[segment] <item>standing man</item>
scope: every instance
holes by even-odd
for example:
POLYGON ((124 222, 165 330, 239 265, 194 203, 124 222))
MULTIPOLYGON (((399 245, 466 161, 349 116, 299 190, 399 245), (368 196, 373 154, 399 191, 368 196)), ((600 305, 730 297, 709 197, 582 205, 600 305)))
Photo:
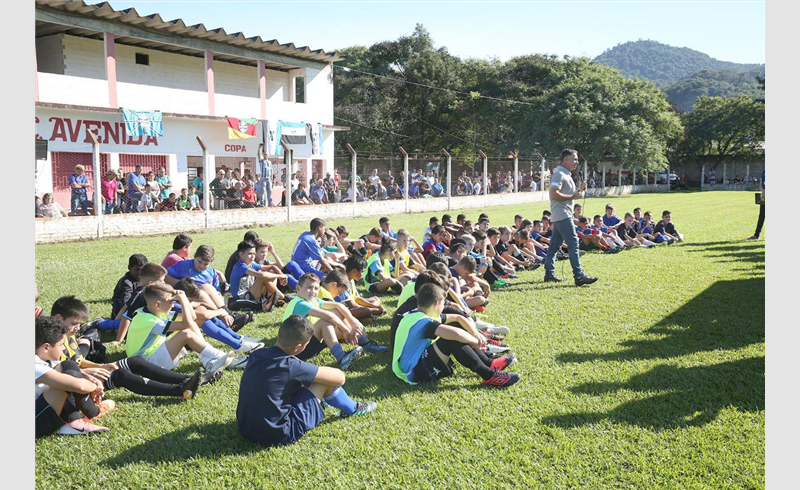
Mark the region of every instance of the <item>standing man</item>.
POLYGON ((271 163, 265 153, 263 144, 260 144, 258 150, 258 155, 261 172, 261 180, 263 188, 262 192, 266 194, 266 199, 259 195, 259 201, 267 203, 268 207, 273 207, 272 190, 272 168, 271 163))
POLYGON ((761 192, 761 196, 759 216, 757 223, 757 227, 755 232, 753 236, 750 237, 746 240, 759 240, 761 232, 764 223, 765 217, 765 171, 766 170, 762 171, 762 175, 759 187, 761 192))
POLYGON ((560 249, 563 242, 567 244, 570 261, 576 286, 588 285, 594 283, 598 278, 585 275, 580 264, 579 243, 573 220, 573 200, 583 198, 586 187, 586 183, 582 181, 577 189, 571 173, 579 163, 577 151, 569 149, 564 149, 561 154, 561 164, 553 172, 549 189, 553 230, 545 262, 545 273, 544 282, 559 282, 564 281, 555 275, 555 255, 560 249))
POLYGON ((144 186, 146 185, 146 179, 144 175, 142 175, 142 165, 135 165, 135 171, 128 174, 128 185, 127 191, 128 203, 125 209, 129 212, 138 212, 138 204, 141 200, 142 194, 144 190, 144 186))
POLYGON ((172 192, 171 189, 172 186, 170 177, 166 173, 166 169, 162 167, 158 169, 158 175, 155 179, 160 188, 159 197, 161 201, 167 200, 172 192))
MULTIPOLYGON (((69 177, 69 182, 71 190, 71 215, 74 216, 78 215, 78 207, 80 206, 83 215, 88 215, 88 206, 87 189, 90 185, 87 177, 84 172, 84 166, 79 164, 75 166, 75 173, 69 177)), ((98 206, 101 204, 97 203, 94 205, 98 206)))

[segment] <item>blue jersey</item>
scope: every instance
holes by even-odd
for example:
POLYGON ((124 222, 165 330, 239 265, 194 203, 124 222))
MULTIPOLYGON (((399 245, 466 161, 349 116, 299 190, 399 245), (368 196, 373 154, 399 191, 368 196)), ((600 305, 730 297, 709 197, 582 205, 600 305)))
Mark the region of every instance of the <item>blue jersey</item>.
POLYGON ((310 272, 319 268, 317 263, 315 267, 314 261, 324 258, 324 252, 314 236, 309 230, 300 235, 293 249, 291 260, 297 263, 304 272, 310 272))
POLYGON ((610 227, 616 226, 617 224, 621 222, 621 220, 618 216, 614 215, 610 217, 606 216, 608 215, 603 215, 602 218, 603 223, 607 226, 610 227))
POLYGON ((247 265, 240 260, 232 269, 230 279, 231 293, 235 301, 239 299, 240 295, 244 294, 247 289, 248 291, 255 281, 255 277, 246 275, 246 271, 249 269, 257 271, 261 271, 261 265, 254 261, 247 265))
POLYGON ((194 266, 194 259, 189 259, 178 262, 168 269, 168 275, 179 280, 190 276, 195 281, 199 287, 205 284, 211 284, 214 288, 218 290, 220 285, 218 276, 214 268, 210 266, 205 271, 198 271, 194 266))

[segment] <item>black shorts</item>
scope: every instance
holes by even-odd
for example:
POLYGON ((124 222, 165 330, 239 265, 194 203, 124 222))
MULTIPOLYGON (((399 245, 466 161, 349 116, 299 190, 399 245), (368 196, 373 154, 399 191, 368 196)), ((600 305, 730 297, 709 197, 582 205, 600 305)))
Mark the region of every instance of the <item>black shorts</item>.
POLYGON ((372 293, 375 294, 379 294, 379 289, 378 291, 377 284, 379 283, 372 283, 374 284, 369 284, 367 288, 367 291, 372 293))
POLYGON ((48 402, 42 393, 35 401, 35 437, 38 438, 51 434, 57 431, 66 423, 48 402))
POLYGON ((297 358, 304 361, 310 359, 314 357, 324 350, 326 346, 324 342, 317 339, 316 337, 312 336, 307 346, 303 351, 296 355, 297 358))
POLYGON ((432 343, 423 353, 418 363, 413 370, 411 380, 416 383, 421 383, 435 381, 444 378, 453 374, 452 365, 452 359, 445 363, 436 352, 432 343))
POLYGON ((347 248, 347 251, 349 255, 353 255, 358 256, 363 258, 366 253, 367 249, 365 248, 359 249, 355 249, 351 243, 347 248))

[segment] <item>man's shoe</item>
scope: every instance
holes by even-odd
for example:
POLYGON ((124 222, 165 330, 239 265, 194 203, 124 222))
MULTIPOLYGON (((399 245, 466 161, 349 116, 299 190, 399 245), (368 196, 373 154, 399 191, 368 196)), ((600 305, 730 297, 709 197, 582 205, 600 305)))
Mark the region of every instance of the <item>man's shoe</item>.
POLYGON ((98 426, 82 419, 78 419, 62 426, 58 432, 61 435, 87 435, 92 433, 107 432, 111 431, 106 427, 98 426))
POLYGON ((502 387, 509 386, 517 382, 521 377, 521 375, 517 373, 508 373, 504 371, 495 371, 492 377, 487 380, 483 380, 483 384, 491 386, 502 387))
POLYGON ((380 345, 372 340, 370 340, 364 344, 360 345, 365 352, 370 353, 380 353, 388 351, 389 349, 388 347, 380 345))
POLYGON ((759 238, 758 236, 754 235, 746 239, 747 240, 751 241, 756 240, 760 239, 759 238))
POLYGON ((247 364, 248 358, 247 356, 236 356, 233 360, 227 367, 228 370, 241 370, 245 369, 247 364))
POLYGON ((517 362, 516 354, 510 353, 508 355, 495 359, 491 362, 490 367, 491 368, 498 371, 503 371, 510 366, 517 362))
POLYGON ((184 390, 182 396, 182 400, 190 400, 195 398, 199 388, 202 376, 202 370, 198 369, 194 375, 190 378, 184 382, 184 390))
POLYGON ((355 360, 356 360, 363 354, 364 350, 361 346, 357 346, 343 357, 339 364, 342 371, 349 371, 352 367, 355 360))
POLYGON ((208 362, 205 367, 207 372, 212 372, 219 371, 225 368, 232 363, 236 355, 234 351, 229 351, 231 352, 226 353, 219 357, 208 362))
POLYGON ((575 280, 575 286, 589 285, 597 281, 598 279, 597 277, 587 276, 585 275, 581 277, 576 279, 575 280))
POLYGON ((377 403, 373 401, 365 402, 358 402, 357 400, 354 414, 347 415, 342 413, 340 417, 347 417, 367 415, 368 414, 377 411, 377 403))
POLYGON ((219 370, 214 372, 204 372, 201 376, 200 381, 200 385, 212 384, 219 380, 223 376, 223 371, 219 370))
POLYGON ((563 279, 560 278, 556 276, 546 276, 545 275, 544 280, 545 283, 550 282, 554 282, 556 283, 563 282, 563 279))
POLYGON ((264 344, 259 342, 251 342, 243 339, 239 348, 234 350, 236 353, 241 354, 249 353, 256 350, 264 347, 264 344))

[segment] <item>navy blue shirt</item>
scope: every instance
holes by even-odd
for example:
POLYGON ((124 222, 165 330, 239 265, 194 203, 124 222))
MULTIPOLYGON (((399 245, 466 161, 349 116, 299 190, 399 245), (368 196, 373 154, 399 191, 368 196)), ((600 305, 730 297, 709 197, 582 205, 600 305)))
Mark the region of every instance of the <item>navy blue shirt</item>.
POLYGON ((290 418, 292 410, 291 403, 298 391, 312 384, 318 372, 318 367, 287 354, 279 347, 273 346, 254 351, 249 358, 240 383, 239 399, 236 414, 239 433, 248 439, 265 445, 276 445, 300 438, 291 433, 293 428, 290 418))

